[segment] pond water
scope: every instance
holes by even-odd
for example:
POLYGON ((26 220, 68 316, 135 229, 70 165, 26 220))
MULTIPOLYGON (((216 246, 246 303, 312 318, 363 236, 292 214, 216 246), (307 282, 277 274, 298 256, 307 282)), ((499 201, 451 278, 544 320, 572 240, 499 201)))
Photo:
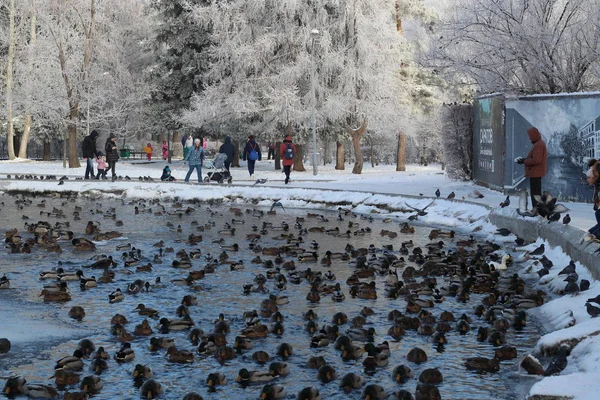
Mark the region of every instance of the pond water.
MULTIPOLYGON (((245 311, 258 310, 267 293, 243 294, 243 284, 252 283, 257 274, 266 274, 267 268, 251 262, 257 255, 251 248, 247 235, 265 222, 273 223, 256 243, 264 248, 284 245, 285 241, 275 238, 283 233, 291 233, 298 237, 297 218, 304 218, 303 228, 319 227, 353 231, 370 228, 370 233, 345 238, 321 232, 308 232, 301 247, 309 249, 312 239, 319 243, 319 259, 328 251, 343 252, 347 244, 360 247, 393 245, 394 253, 403 241, 413 240, 416 247, 428 244, 431 227, 415 226, 415 234, 402 234, 398 223, 375 219, 371 221, 350 215, 325 214, 327 221, 309 217, 306 210, 276 208, 276 216, 247 212, 248 206, 241 205, 242 215, 234 215, 229 205, 165 202, 161 205, 112 199, 57 198, 37 197, 29 204, 19 203, 19 209, 12 205, 20 196, 3 195, 4 205, 0 210, 4 231, 17 226, 24 239, 34 236, 23 231, 23 224, 44 220, 53 224, 68 221, 76 237, 84 237, 87 221, 98 221, 103 232, 117 230, 123 237, 96 243, 97 249, 91 252, 75 251, 70 241, 59 242, 63 253, 48 252, 35 245, 30 254, 12 254, 5 248, 0 261, 0 275, 5 272, 11 281, 11 289, 0 291, 0 314, 5 328, 0 328, 0 337, 12 336, 13 348, 8 354, 0 355, 0 376, 21 375, 29 382, 54 384, 52 377, 56 360, 73 352, 81 338, 91 339, 97 347, 103 345, 112 358, 122 344, 110 333, 111 317, 118 312, 130 319, 125 328, 130 332, 145 319, 134 310, 139 303, 159 311, 161 317, 177 318, 175 313, 184 295, 193 294, 199 303, 188 308, 196 326, 208 334, 213 328, 213 321, 223 312, 231 327, 227 340, 230 346, 247 324, 242 316, 245 311), (52 282, 38 280, 39 272, 54 269, 60 260, 68 273, 81 269, 87 277, 103 275, 101 270, 88 268, 91 257, 99 254, 112 255, 118 263, 113 283, 99 283, 97 287, 81 291, 78 282, 68 282, 72 300, 66 303, 45 303, 39 295, 44 285, 52 282), (234 270, 228 265, 219 265, 214 272, 195 282, 196 287, 174 285, 170 280, 187 277, 189 271, 206 268, 208 254, 217 258, 222 251, 221 245, 239 244, 240 251, 227 250, 230 260, 243 261, 244 269, 234 270), (129 243, 142 252, 139 264, 125 268, 118 246, 129 243), (191 270, 171 267, 180 249, 202 252, 202 258, 191 259, 191 270), (152 283, 149 292, 126 293, 127 285, 137 279, 152 283), (73 305, 83 306, 87 315, 80 323, 66 315, 73 305), (153 245, 161 240, 176 252, 164 253, 160 265, 154 259, 160 248, 153 245), (110 304, 107 296, 119 287, 125 294, 123 302, 110 304), (222 231, 233 219, 246 221, 233 225, 235 233, 232 237, 222 231), (55 207, 63 211, 67 218, 42 215, 55 207), (186 243, 190 234, 202 235, 203 241, 193 245, 186 243), (136 267, 152 262, 152 271, 136 273, 136 267), (382 228, 399 234, 394 239, 379 234, 382 228), (153 285, 157 276, 164 282, 163 288, 153 285), (289 232, 277 229, 284 222, 289 225, 289 232), (78 210, 81 220, 72 217, 78 210), (224 243, 212 243, 220 238, 224 243), (109 211, 115 209, 114 219, 109 211)), ((276 355, 276 347, 283 342, 292 344, 294 353, 287 361, 292 373, 271 382, 283 385, 290 400, 305 386, 316 386, 324 399, 359 399, 362 389, 345 394, 339 390, 340 378, 349 371, 362 375, 366 384, 377 383, 390 392, 401 389, 415 393, 419 375, 424 369, 438 367, 445 379, 438 387, 443 399, 513 399, 522 396, 517 392, 521 382, 516 372, 515 360, 502 362, 500 373, 480 374, 467 371, 463 363, 467 357, 493 357, 494 346, 476 341, 477 328, 488 324, 472 314, 474 306, 480 303, 484 294, 472 294, 469 303, 460 303, 450 296, 430 310, 437 318, 445 309, 458 317, 465 312, 473 318, 470 332, 463 336, 454 329, 446 334, 448 342, 442 349, 431 342, 431 337, 409 330, 399 342, 386 335, 389 328, 388 312, 395 309, 406 312, 405 298, 387 299, 384 292, 386 276, 376 276, 377 300, 365 300, 351 297, 346 280, 354 272, 348 261, 334 259, 328 268, 317 262, 300 262, 296 257, 283 255, 284 261, 295 260, 297 270, 333 271, 346 299, 339 303, 322 294, 319 304, 305 300, 310 287, 305 279, 299 285, 288 281, 286 289, 279 291, 271 278, 264 285, 270 293, 288 295, 289 303, 278 307, 284 318, 284 333, 253 341, 254 347, 222 365, 213 356, 203 357, 197 354, 185 331, 162 334, 158 331, 158 320, 148 319, 156 337, 167 337, 174 340, 178 348, 195 352, 195 361, 188 365, 167 362, 164 351, 149 351, 149 336, 137 336, 130 342, 136 356, 134 362, 121 364, 111 359, 101 377, 105 384, 96 399, 139 399, 139 390, 133 385, 132 372, 136 363, 145 364, 153 369, 155 379, 165 387, 164 399, 179 399, 193 390, 208 399, 258 399, 262 383, 244 388, 234 382, 240 368, 268 372, 268 365, 259 365, 251 359, 254 351, 263 350, 270 354, 272 361, 284 361, 276 355), (303 315, 310 308, 318 314, 318 327, 330 324, 334 313, 343 310, 351 321, 366 305, 375 311, 364 327, 375 329, 374 344, 388 340, 391 352, 389 365, 365 373, 361 360, 344 362, 332 344, 322 348, 310 348, 311 335, 306 330, 303 315), (316 370, 306 367, 307 358, 321 354, 337 372, 337 379, 327 384, 318 382, 316 370), (399 364, 409 365, 416 377, 401 386, 391 379, 391 370, 399 364), (210 372, 222 372, 230 382, 209 394, 205 381, 210 372), (421 347, 430 359, 421 366, 407 361, 406 354, 414 347, 421 347)), ((508 330, 507 343, 517 348, 520 357, 534 346, 540 334, 535 322, 530 321, 523 331, 508 330)), ((455 242, 466 238, 458 235, 453 239, 444 239, 447 249, 456 249, 455 242)), ((90 360, 86 360, 81 376, 90 375, 90 360)), ((343 334, 350 328, 350 322, 338 327, 343 334)), ((444 276, 438 278, 438 286, 447 286, 444 276)), ((271 327, 271 319, 260 317, 262 323, 271 327)), ((275 256, 261 255, 262 260, 273 260, 275 256)))

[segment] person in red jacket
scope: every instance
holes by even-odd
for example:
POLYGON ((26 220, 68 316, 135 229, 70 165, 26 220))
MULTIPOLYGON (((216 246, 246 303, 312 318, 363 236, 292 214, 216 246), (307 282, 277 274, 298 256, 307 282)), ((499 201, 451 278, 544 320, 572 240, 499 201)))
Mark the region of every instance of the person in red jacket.
POLYGON ((288 184, 290 179, 291 168, 294 163, 294 159, 296 152, 296 146, 292 142, 291 136, 287 135, 280 146, 280 155, 282 162, 283 167, 286 178, 285 179, 285 184, 288 184))
POLYGON ((535 196, 542 196, 542 177, 546 176, 547 168, 547 160, 548 156, 546 144, 542 139, 541 133, 539 131, 536 127, 530 127, 527 131, 530 140, 533 145, 530 150, 526 158, 519 157, 516 162, 525 166, 525 177, 529 177, 532 203, 532 207, 535 208, 537 204, 535 196))

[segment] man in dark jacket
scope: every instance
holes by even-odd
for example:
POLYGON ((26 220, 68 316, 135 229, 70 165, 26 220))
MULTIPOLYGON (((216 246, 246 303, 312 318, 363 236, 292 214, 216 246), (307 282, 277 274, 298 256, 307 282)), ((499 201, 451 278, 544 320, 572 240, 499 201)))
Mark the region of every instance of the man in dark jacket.
POLYGON ((546 144, 542 139, 541 134, 537 128, 531 126, 527 131, 530 140, 533 145, 526 158, 518 157, 517 163, 525 165, 525 177, 529 177, 532 203, 532 207, 536 208, 537 202, 534 197, 542 195, 542 177, 546 176, 547 168, 547 160, 548 156, 546 144))
POLYGON ((227 159, 224 163, 224 165, 228 172, 231 164, 233 160, 234 152, 234 147, 232 143, 231 144, 231 139, 228 135, 225 139, 224 143, 220 146, 219 151, 219 153, 222 153, 227 155, 227 159))
POLYGON ((260 161, 261 157, 260 145, 256 142, 254 136, 250 135, 246 144, 241 158, 245 161, 247 160, 248 171, 252 180, 254 177, 255 164, 257 160, 260 161), (256 158, 252 159, 254 154, 256 154, 256 158))
POLYGON ((95 177, 93 165, 93 161, 97 156, 96 146, 95 142, 99 135, 99 133, 94 129, 89 135, 84 138, 82 145, 82 149, 83 157, 86 161, 86 168, 85 175, 84 179, 90 179, 91 176, 92 180, 95 177))

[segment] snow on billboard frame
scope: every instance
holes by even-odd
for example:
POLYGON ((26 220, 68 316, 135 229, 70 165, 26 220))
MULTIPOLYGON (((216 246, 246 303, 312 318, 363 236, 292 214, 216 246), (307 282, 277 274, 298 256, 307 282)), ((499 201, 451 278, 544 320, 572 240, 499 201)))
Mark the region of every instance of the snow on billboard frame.
POLYGON ((523 166, 515 164, 514 159, 520 156, 525 157, 531 147, 526 131, 533 126, 539 129, 548 149, 548 173, 543 179, 543 190, 548 191, 562 200, 585 202, 591 202, 592 190, 585 180, 587 161, 592 158, 600 159, 600 91, 586 93, 563 93, 551 95, 539 95, 517 96, 498 93, 477 97, 474 104, 473 165, 473 177, 475 182, 481 185, 511 193, 524 188, 529 188, 523 166))

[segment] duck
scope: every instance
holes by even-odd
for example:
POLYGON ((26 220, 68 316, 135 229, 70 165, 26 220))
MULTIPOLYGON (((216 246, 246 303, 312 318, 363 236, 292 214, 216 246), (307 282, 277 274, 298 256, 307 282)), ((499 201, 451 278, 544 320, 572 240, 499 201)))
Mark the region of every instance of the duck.
POLYGON ((283 398, 286 394, 284 387, 282 385, 274 384, 267 384, 262 388, 261 393, 260 400, 270 400, 279 399, 283 398))
POLYGON ((58 387, 72 385, 79 383, 80 377, 78 373, 73 371, 65 370, 59 369, 61 370, 56 370, 52 378, 55 378, 55 383, 58 387))
POLYGON ((157 351, 162 348, 163 349, 167 349, 171 347, 175 346, 175 342, 173 339, 169 338, 163 338, 165 337, 160 338, 152 337, 150 340, 149 350, 152 351, 157 351))
POLYGON ((97 393, 103 388, 104 384, 100 377, 91 375, 93 376, 88 376, 84 377, 80 384, 80 389, 84 392, 92 395, 97 393))
POLYGON ((137 325, 136 326, 134 332, 135 335, 143 336, 147 336, 152 335, 153 331, 148 322, 148 320, 144 319, 141 324, 137 325))
POLYGON ((67 356, 62 358, 57 361, 54 369, 56 370, 61 369, 75 371, 79 371, 83 369, 83 363, 82 359, 84 354, 82 350, 78 349, 74 351, 73 356, 67 356))
POLYGON ((228 346, 219 346, 221 347, 217 347, 215 354, 214 352, 214 357, 222 364, 226 361, 231 360, 235 358, 236 354, 235 350, 232 347, 228 346))
POLYGON ((298 394, 296 398, 298 400, 321 400, 321 395, 318 389, 314 387, 310 386, 311 387, 306 387, 301 390, 298 394))
POLYGON ((111 304, 117 303, 123 301, 124 297, 124 296, 120 289, 118 288, 110 294, 108 296, 110 305, 111 304))
POLYGON ((276 350, 276 354, 284 359, 286 359, 293 355, 293 347, 289 344, 284 342, 279 345, 278 346, 276 350))
POLYGON ((360 375, 353 373, 346 373, 341 379, 339 387, 346 393, 349 393, 353 389, 357 389, 361 387, 364 383, 364 379, 360 375))
POLYGON ((426 362, 428 358, 426 352, 421 349, 417 347, 411 349, 407 355, 407 360, 413 362, 417 364, 420 364, 426 362))
POLYGON ((79 306, 74 306, 69 310, 68 315, 69 317, 77 321, 82 321, 85 316, 85 311, 83 307, 79 306))
POLYGON ((239 382, 242 386, 246 386, 252 383, 269 382, 275 378, 268 372, 258 371, 249 371, 245 368, 240 369, 237 377, 235 382, 239 382))
POLYGON ((186 350, 179 350, 174 346, 170 346, 167 351, 168 361, 175 363, 193 363, 194 359, 194 354, 186 350))
POLYGON ((139 315, 144 316, 154 317, 158 317, 159 312, 158 311, 151 308, 146 307, 143 303, 141 303, 137 305, 137 307, 133 310, 137 310, 139 315))
POLYGON ((269 365, 269 373, 275 377, 280 376, 286 376, 290 374, 290 369, 287 363, 283 362, 274 362, 269 365))
POLYGON ((149 400, 157 397, 164 393, 164 389, 161 384, 153 379, 148 379, 141 385, 140 390, 140 395, 141 397, 149 400))
POLYGON ((59 393, 53 387, 45 385, 27 384, 27 381, 21 377, 10 377, 5 384, 3 392, 7 397, 13 397, 19 395, 27 395, 33 398, 43 398, 56 399, 59 397, 59 393))
POLYGON ((363 328, 355 328, 349 329, 345 334, 353 340, 366 342, 367 341, 372 341, 374 335, 376 335, 375 328, 371 327, 367 329, 363 328))
POLYGON ((118 362, 128 362, 132 361, 135 357, 135 353, 133 349, 132 350, 131 345, 129 342, 125 342, 120 349, 115 355, 114 359, 118 362))
POLYGON ((138 364, 136 364, 135 368, 134 366, 133 377, 135 379, 149 379, 153 377, 153 372, 151 368, 146 365, 138 364))
POLYGON ((368 343, 365 347, 365 351, 368 353, 367 357, 363 361, 363 366, 367 369, 372 369, 378 367, 384 367, 388 365, 389 361, 389 355, 384 353, 378 352, 374 345, 372 343, 368 343))
POLYGON ((380 399, 384 399, 388 398, 388 394, 386 393, 384 388, 382 386, 375 384, 370 384, 365 387, 362 394, 362 398, 369 400, 380 399))
POLYGON ((337 374, 336 373, 335 368, 328 364, 325 364, 318 369, 317 374, 317 379, 323 383, 328 383, 336 379, 337 378, 337 374))
POLYGON ((214 372, 209 374, 206 380, 206 383, 208 387, 209 392, 214 392, 216 386, 222 386, 227 384, 227 379, 223 373, 218 372, 214 372))
POLYGON ((428 368, 430 369, 426 369, 420 374, 419 379, 420 382, 426 384, 436 384, 434 385, 441 384, 443 381, 443 377, 441 373, 438 368, 428 368))
POLYGON ((192 320, 188 317, 186 318, 170 320, 164 317, 159 320, 159 329, 161 333, 173 331, 178 331, 190 329, 194 324, 192 320))
POLYGON ((502 256, 501 263, 498 263, 490 262, 490 266, 494 268, 496 270, 506 270, 508 267, 507 263, 508 265, 512 260, 512 258, 509 253, 502 256))
POLYGON ((472 358, 467 358, 465 362, 465 367, 466 365, 467 370, 472 370, 480 372, 495 372, 499 371, 499 360, 495 358, 474 357, 472 358))

